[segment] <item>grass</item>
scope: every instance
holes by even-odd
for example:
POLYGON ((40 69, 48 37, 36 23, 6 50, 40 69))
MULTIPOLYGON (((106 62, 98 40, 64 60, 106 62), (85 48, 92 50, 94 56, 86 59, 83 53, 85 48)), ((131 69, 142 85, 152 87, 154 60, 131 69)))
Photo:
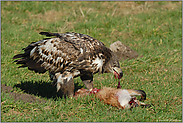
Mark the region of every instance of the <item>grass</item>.
MULTIPOLYGON (((182 31, 182 2, 60 2, 41 2, 35 1, 9 2, 1 1, 1 84, 5 84, 14 87, 14 91, 21 93, 28 93, 34 95, 38 98, 44 98, 47 102, 42 104, 34 103, 23 103, 21 100, 16 102, 5 93, 1 92, 1 121, 4 122, 89 122, 156 122, 182 122, 182 31), (45 37, 38 34, 40 31, 61 32, 67 32, 72 31, 87 34, 103 42, 108 48, 112 42, 119 40, 139 53, 142 58, 122 61, 120 63, 121 67, 124 72, 124 76, 122 80, 122 84, 123 88, 142 89, 147 93, 147 100, 144 102, 155 104, 151 109, 137 108, 130 110, 121 110, 104 104, 98 100, 90 97, 75 99, 68 99, 66 100, 54 97, 55 93, 55 88, 51 87, 48 73, 42 74, 37 74, 26 69, 18 69, 16 64, 13 63, 12 57, 16 54, 22 52, 21 49, 25 47, 31 42, 40 40, 45 37)), ((100 88, 103 86, 116 87, 117 83, 112 74, 106 74, 100 75, 96 74, 94 77, 94 86, 100 88)), ((81 87, 84 86, 80 79, 76 77, 75 81, 76 85, 81 87)))

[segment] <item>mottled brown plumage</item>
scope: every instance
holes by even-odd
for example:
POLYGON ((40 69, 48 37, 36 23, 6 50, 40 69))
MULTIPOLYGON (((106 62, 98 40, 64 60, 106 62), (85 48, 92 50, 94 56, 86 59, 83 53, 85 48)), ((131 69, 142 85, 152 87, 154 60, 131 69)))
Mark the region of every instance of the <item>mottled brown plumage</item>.
POLYGON ((37 42, 32 43, 23 49, 25 53, 16 55, 12 58, 14 59, 21 58, 16 60, 17 64, 23 64, 19 67, 28 67, 28 69, 39 73, 43 73, 49 71, 50 75, 50 79, 57 85, 57 91, 61 91, 61 95, 73 95, 74 85, 72 84, 74 77, 80 76, 86 87, 90 89, 93 88, 93 74, 98 73, 114 73, 120 79, 122 76, 122 72, 117 58, 114 53, 101 42, 87 35, 72 32, 71 34, 70 32, 63 34, 46 32, 42 32, 39 34, 49 36, 54 36, 51 38, 47 38, 37 42))

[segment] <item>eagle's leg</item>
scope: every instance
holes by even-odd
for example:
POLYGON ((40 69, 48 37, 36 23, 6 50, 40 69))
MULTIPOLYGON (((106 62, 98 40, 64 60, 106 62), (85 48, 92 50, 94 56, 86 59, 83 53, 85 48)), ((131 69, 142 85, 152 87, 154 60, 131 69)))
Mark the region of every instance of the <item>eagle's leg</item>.
POLYGON ((63 97, 64 95, 64 98, 69 97, 73 97, 74 93, 74 84, 73 79, 70 79, 70 80, 63 84, 59 82, 57 84, 57 89, 58 95, 59 97, 63 97))
POLYGON ((90 90, 93 89, 93 75, 91 74, 85 74, 81 76, 80 75, 81 80, 82 80, 86 87, 87 88, 90 90))
MULTIPOLYGON (((56 72, 55 77, 57 81, 56 80, 57 85, 57 89, 58 95, 59 97, 63 97, 63 95, 65 99, 67 97, 65 96, 72 97, 73 97, 74 93, 74 83, 72 75, 68 73, 60 74, 62 73, 57 73, 56 72)), ((54 80, 53 81, 54 83, 54 80)))

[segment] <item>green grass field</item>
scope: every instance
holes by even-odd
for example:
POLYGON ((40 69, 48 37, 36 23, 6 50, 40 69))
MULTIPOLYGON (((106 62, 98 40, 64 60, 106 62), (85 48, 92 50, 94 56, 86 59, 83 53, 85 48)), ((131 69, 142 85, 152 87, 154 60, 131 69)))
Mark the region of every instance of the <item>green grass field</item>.
MULTIPOLYGON (((28 93, 34 95, 40 99, 45 99, 47 103, 23 103, 21 100, 16 102, 5 93, 1 93, 1 121, 4 122, 89 122, 176 122, 182 122, 182 2, 58 2, 12 2, 1 2, 1 84, 6 84, 13 87, 15 92, 22 93, 28 93), (137 89, 144 90, 147 94, 147 99, 144 103, 151 103, 155 105, 150 108, 144 108, 138 107, 131 110, 118 110, 117 108, 107 105, 92 97, 88 97, 76 99, 62 99, 54 97, 56 88, 52 87, 49 78, 48 73, 42 74, 37 74, 27 69, 17 69, 18 65, 13 62, 12 58, 15 54, 22 53, 21 49, 25 47, 34 41, 38 41, 45 37, 38 34, 42 31, 59 32, 76 32, 89 35, 103 42, 108 48, 112 42, 119 40, 139 53, 142 58, 133 59, 120 62, 121 67, 125 76, 121 79, 122 88, 137 89)), ((117 88, 117 83, 112 74, 106 74, 100 75, 96 74, 94 77, 94 86, 100 88, 104 86, 113 87, 117 88)), ((76 77, 75 81, 76 85, 80 87, 84 86, 80 79, 76 77)))

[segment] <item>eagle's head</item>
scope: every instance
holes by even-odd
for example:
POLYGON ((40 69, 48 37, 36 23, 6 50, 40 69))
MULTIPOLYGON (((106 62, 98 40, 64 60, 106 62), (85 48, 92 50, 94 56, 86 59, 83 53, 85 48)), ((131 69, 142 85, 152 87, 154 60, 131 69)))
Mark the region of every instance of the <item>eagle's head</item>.
POLYGON ((123 77, 123 73, 120 67, 120 66, 117 56, 112 52, 111 51, 111 56, 109 60, 107 62, 104 67, 104 72, 107 73, 113 73, 115 78, 118 79, 116 78, 121 79, 123 77))

